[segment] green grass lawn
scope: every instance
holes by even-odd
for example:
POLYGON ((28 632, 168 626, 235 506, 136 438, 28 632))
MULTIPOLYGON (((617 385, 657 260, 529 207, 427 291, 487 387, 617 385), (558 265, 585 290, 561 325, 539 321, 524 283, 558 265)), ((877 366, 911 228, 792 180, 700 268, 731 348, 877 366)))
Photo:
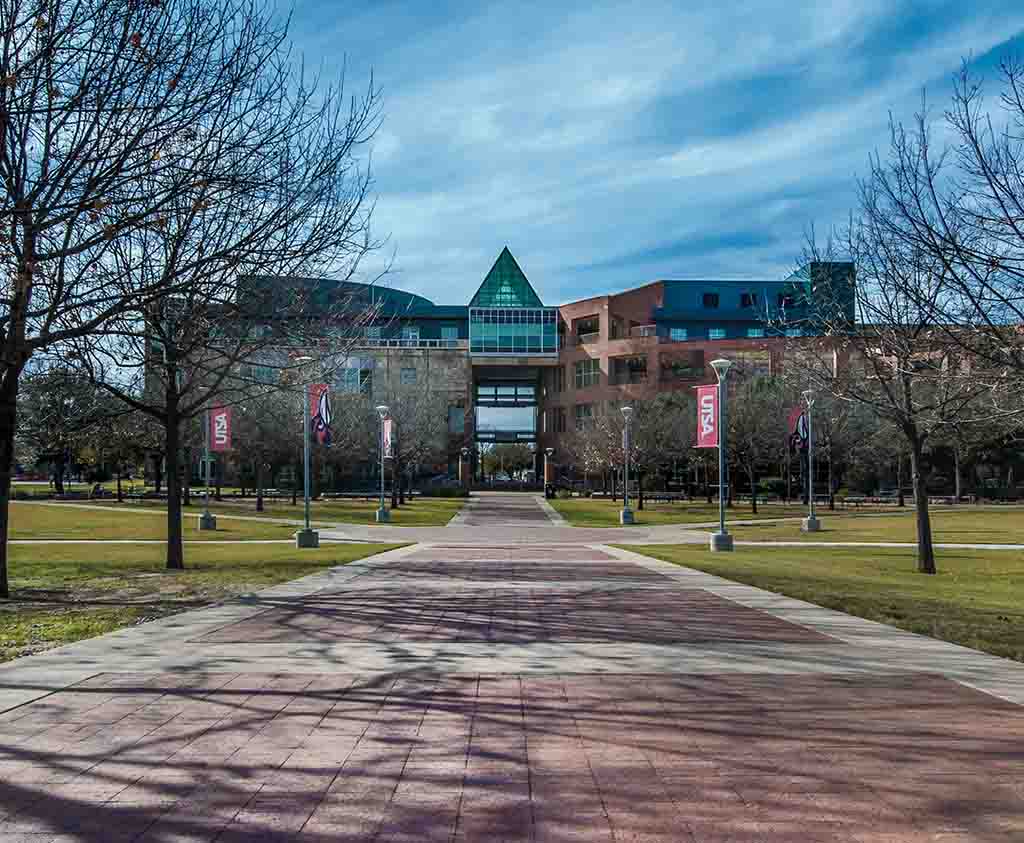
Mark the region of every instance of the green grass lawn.
MULTIPOLYGON (((458 498, 416 498, 414 503, 408 503, 391 511, 391 524, 397 526, 443 526, 462 509, 466 499, 458 498)), ((376 500, 332 500, 311 502, 311 520, 322 525, 339 524, 376 524, 375 517, 378 504, 376 500)), ((303 503, 300 497, 295 507, 288 501, 266 499, 263 513, 255 511, 255 498, 237 502, 226 500, 219 502, 211 500, 210 508, 215 515, 238 515, 303 520, 303 503)), ((150 500, 120 504, 104 502, 104 506, 161 509, 166 509, 166 501, 150 500)), ((202 510, 201 498, 195 497, 189 511, 198 515, 202 510)))
MULTIPOLYGON (((636 524, 644 525, 700 523, 717 521, 719 513, 717 502, 709 505, 702 501, 683 503, 665 503, 645 502, 644 511, 637 510, 635 501, 631 501, 636 524)), ((597 527, 617 527, 622 506, 621 499, 617 501, 589 498, 551 499, 552 506, 573 526, 597 527)), ((727 520, 792 517, 806 515, 806 507, 792 504, 760 504, 756 515, 751 512, 749 504, 737 504, 727 511, 727 520)), ((836 514, 853 514, 855 510, 838 510, 836 514)), ((873 511, 866 508, 858 511, 873 511)))
POLYGON ((315 549, 298 550, 288 545, 191 545, 186 548, 186 571, 170 572, 164 566, 164 547, 157 545, 15 545, 10 548, 11 602, 0 603, 0 661, 99 634, 122 627, 266 587, 401 546, 392 544, 334 544, 315 549))
POLYGON ((916 574, 914 552, 909 549, 871 548, 778 548, 737 547, 733 553, 711 554, 705 547, 694 545, 632 545, 627 549, 876 621, 1024 662, 1024 555, 1011 551, 941 551, 937 557, 938 575, 916 574))
MULTIPOLYGON (((826 510, 817 512, 824 528, 820 532, 809 534, 801 533, 799 522, 738 526, 729 529, 737 539, 750 540, 853 541, 916 542, 916 522, 913 511, 908 509, 903 512, 862 518, 840 517, 826 510)), ((944 507, 930 511, 934 542, 971 543, 1024 544, 1024 509, 1012 507, 998 509, 980 508, 965 505, 958 507, 944 507)))
MULTIPOLYGON (((52 505, 24 502, 12 502, 10 510, 11 539, 125 539, 166 540, 166 513, 160 510, 140 511, 135 508, 128 512, 124 506, 112 505, 109 512, 73 504, 52 505)), ((218 519, 217 531, 198 531, 198 518, 202 508, 190 507, 183 519, 183 532, 185 540, 280 539, 290 539, 296 530, 295 526, 254 520, 218 519)))

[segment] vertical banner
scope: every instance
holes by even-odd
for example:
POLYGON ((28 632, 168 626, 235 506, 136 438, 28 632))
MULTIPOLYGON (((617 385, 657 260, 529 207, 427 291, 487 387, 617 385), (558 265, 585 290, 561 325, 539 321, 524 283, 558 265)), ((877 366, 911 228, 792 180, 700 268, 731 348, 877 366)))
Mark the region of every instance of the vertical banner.
POLYGON ((788 417, 789 447, 791 451, 797 450, 806 451, 808 446, 808 430, 806 410, 804 407, 798 405, 792 409, 788 417))
POLYGON ((716 384, 697 387, 697 406, 698 410, 697 429, 697 448, 713 448, 719 446, 718 427, 718 388, 716 384))
POLYGON ((329 385, 325 383, 314 383, 309 386, 310 405, 309 410, 311 423, 310 427, 313 437, 320 443, 324 445, 331 445, 331 411, 329 397, 329 385))
POLYGON ((383 454, 385 459, 394 459, 394 422, 392 418, 387 418, 382 422, 382 427, 383 443, 382 441, 383 454))
POLYGON ((213 407, 209 413, 209 436, 210 450, 216 452, 227 451, 231 449, 231 407, 213 407))

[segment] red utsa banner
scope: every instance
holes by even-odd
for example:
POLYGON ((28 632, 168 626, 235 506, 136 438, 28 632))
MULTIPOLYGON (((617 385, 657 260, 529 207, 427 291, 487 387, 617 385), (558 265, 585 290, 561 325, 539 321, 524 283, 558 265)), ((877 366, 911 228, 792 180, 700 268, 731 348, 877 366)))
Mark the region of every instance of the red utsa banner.
POLYGON ((329 445, 331 441, 331 412, 329 398, 329 384, 323 383, 314 383, 309 385, 311 430, 315 439, 322 444, 329 445))
POLYGON ((716 384, 697 387, 697 405, 698 409, 697 430, 697 447, 706 448, 718 447, 718 388, 716 384))
POLYGON ((214 407, 209 414, 209 423, 210 427, 209 434, 210 450, 217 452, 227 451, 231 449, 231 407, 214 407))

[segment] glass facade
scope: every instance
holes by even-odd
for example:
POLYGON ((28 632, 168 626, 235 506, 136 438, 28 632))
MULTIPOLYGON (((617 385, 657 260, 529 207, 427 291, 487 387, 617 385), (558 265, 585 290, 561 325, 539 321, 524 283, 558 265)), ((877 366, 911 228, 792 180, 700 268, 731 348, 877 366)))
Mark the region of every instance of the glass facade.
POLYGON ((470 308, 469 323, 470 353, 495 354, 533 354, 556 355, 558 351, 557 308, 470 308))

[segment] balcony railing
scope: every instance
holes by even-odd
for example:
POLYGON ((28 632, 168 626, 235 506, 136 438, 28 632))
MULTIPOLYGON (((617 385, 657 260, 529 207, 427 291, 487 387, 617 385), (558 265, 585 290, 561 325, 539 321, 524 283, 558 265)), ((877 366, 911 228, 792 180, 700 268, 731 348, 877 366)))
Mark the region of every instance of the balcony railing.
POLYGON ((635 338, 650 337, 657 336, 657 326, 653 324, 647 325, 635 326, 630 329, 630 337, 635 338))
POLYGON ((369 338, 364 337, 355 339, 355 346, 363 348, 405 348, 428 349, 468 349, 468 339, 403 339, 399 338, 391 339, 369 338))
POLYGON ((590 332, 577 335, 577 342, 580 344, 589 344, 598 342, 600 338, 600 332, 590 332))

